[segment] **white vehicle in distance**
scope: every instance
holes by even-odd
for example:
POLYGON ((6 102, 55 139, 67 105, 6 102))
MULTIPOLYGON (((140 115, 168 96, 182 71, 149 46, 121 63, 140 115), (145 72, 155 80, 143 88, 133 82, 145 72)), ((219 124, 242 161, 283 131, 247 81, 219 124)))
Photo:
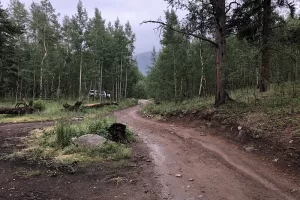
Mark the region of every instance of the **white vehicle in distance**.
POLYGON ((98 90, 90 90, 89 92, 89 96, 92 97, 98 97, 98 96, 102 98, 110 98, 111 96, 111 94, 106 92, 107 91, 102 91, 99 93, 98 94, 98 90))
POLYGON ((98 95, 98 91, 96 90, 90 90, 89 92, 89 96, 92 97, 97 97, 98 95))

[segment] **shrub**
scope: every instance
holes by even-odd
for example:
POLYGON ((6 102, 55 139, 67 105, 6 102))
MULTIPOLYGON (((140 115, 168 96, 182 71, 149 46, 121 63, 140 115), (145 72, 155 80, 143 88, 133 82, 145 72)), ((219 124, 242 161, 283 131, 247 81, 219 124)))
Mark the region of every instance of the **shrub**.
POLYGON ((63 123, 58 123, 55 128, 54 131, 56 135, 56 140, 55 142, 58 147, 63 148, 70 145, 71 141, 71 139, 73 136, 75 132, 75 130, 69 125, 71 124, 63 123))
POLYGON ((38 101, 34 101, 33 104, 33 108, 40 110, 38 111, 42 111, 46 110, 46 108, 45 103, 41 100, 36 100, 38 101))

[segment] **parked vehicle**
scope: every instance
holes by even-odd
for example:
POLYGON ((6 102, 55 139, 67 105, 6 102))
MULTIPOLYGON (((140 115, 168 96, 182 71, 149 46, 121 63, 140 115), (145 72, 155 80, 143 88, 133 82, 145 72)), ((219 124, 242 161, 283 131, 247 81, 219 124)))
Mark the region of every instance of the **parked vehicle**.
POLYGON ((90 90, 89 92, 89 96, 92 97, 97 97, 98 95, 98 91, 96 90, 90 90))
POLYGON ((106 98, 107 96, 106 92, 105 91, 101 91, 99 95, 101 98, 106 98))

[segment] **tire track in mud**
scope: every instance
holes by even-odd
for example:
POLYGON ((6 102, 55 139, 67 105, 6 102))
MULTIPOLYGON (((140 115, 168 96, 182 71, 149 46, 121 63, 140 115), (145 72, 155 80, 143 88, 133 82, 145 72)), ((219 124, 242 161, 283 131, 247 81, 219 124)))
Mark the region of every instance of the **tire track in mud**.
MULTIPOLYGON (((287 176, 277 171, 268 163, 266 163, 250 154, 242 151, 235 146, 210 135, 203 137, 198 130, 173 125, 165 123, 161 123, 142 118, 138 114, 139 106, 116 112, 118 120, 128 125, 148 145, 155 163, 158 176, 163 186, 162 191, 162 199, 170 199, 179 200, 191 198, 216 200, 221 199, 234 199, 238 200, 245 199, 276 199, 280 200, 285 199, 291 200, 296 199, 300 199, 299 190, 299 183, 287 176), (183 177, 175 177, 176 174, 181 174, 183 177), (291 191, 297 191, 292 194, 291 191)), ((202 130, 206 132, 210 130, 202 130)))

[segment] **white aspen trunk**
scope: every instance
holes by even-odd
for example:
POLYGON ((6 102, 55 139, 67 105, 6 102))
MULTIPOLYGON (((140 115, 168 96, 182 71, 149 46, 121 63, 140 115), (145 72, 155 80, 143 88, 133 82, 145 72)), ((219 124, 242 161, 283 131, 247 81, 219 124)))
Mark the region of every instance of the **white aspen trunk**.
POLYGON ((126 69, 125 80, 125 91, 124 89, 125 93, 125 100, 127 97, 127 90, 128 84, 127 86, 128 82, 128 69, 126 69))
POLYGON ((82 72, 83 58, 82 52, 82 48, 81 46, 80 57, 80 65, 79 80, 79 95, 78 100, 80 100, 82 91, 82 72))
POLYGON ((44 51, 44 55, 41 62, 40 75, 40 96, 39 96, 41 100, 43 93, 43 68, 44 62, 47 56, 47 49, 46 45, 45 32, 45 25, 44 28, 44 34, 43 43, 44 51))
POLYGON ((173 47, 173 66, 174 70, 173 74, 174 78, 174 95, 176 102, 177 100, 177 83, 176 68, 175 55, 175 51, 173 47))
POLYGON ((122 78, 123 64, 123 60, 121 55, 121 61, 120 70, 120 74, 119 89, 119 103, 121 101, 122 95, 122 78))
MULTIPOLYGON (((103 77, 103 61, 100 68, 100 91, 102 91, 103 77)), ((102 102, 102 99, 101 100, 102 102)))
POLYGON ((203 86, 204 76, 205 78, 204 71, 204 64, 202 52, 202 40, 200 40, 200 53, 199 51, 200 56, 201 70, 200 86, 199 89, 199 95, 200 97, 203 93, 204 88, 203 86))

